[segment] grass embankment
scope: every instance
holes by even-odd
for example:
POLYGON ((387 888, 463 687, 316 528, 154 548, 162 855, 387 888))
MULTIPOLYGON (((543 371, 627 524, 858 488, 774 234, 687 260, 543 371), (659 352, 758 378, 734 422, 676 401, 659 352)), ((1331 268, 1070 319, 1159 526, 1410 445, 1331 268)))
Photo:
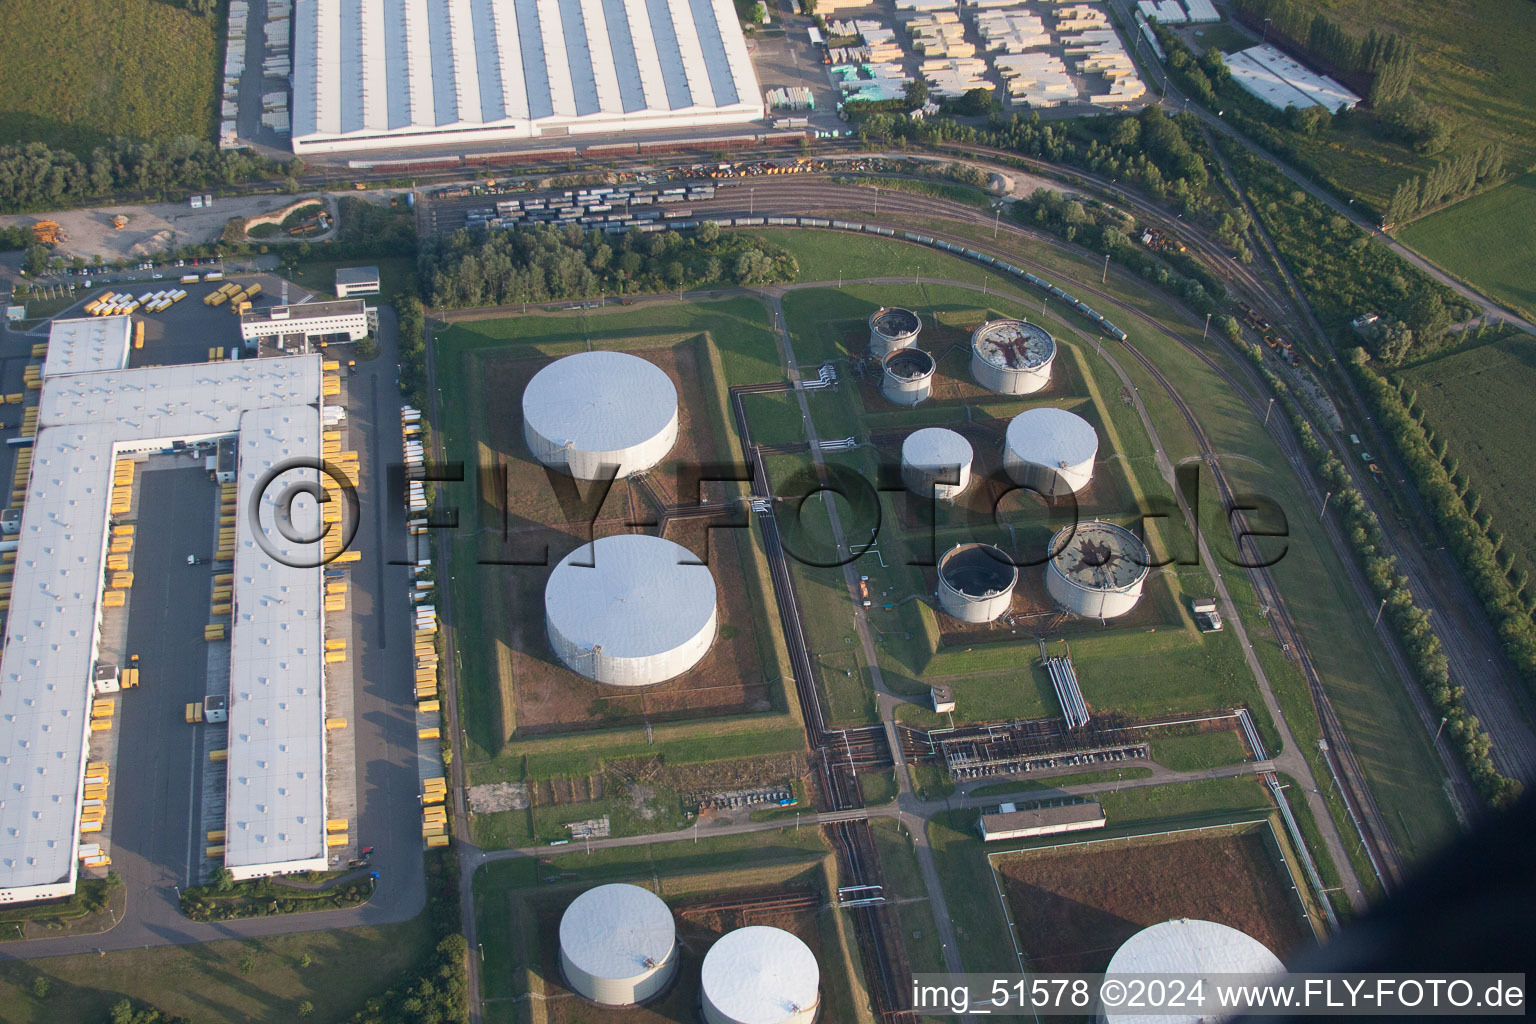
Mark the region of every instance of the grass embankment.
POLYGON ((208 137, 214 116, 222 14, 204 18, 163 0, 116 0, 110 6, 87 0, 11 0, 0 8, 5 31, 0 32, 0 68, 5 69, 0 97, 0 144, 44 143, 84 154, 115 136, 166 140, 177 136, 208 137))

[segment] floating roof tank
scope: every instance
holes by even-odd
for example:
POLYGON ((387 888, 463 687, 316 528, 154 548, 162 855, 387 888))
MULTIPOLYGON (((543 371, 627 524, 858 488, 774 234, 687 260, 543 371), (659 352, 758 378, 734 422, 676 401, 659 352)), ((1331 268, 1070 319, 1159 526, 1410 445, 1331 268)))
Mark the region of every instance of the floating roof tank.
POLYGON ((1046 387, 1050 380, 1051 368, 1056 352, 1056 344, 1052 336, 1042 328, 1026 321, 1014 320, 998 320, 985 323, 972 332, 972 373, 978 384, 987 389, 1002 394, 1021 395, 1033 393, 1046 387))
POLYGON ((660 993, 676 974, 678 960, 674 921, 668 906, 651 891, 631 884, 606 884, 587 890, 570 903, 562 917, 559 932, 561 966, 568 985, 580 995, 606 1006, 629 1006, 645 1002, 660 993))
POLYGON ((641 473, 664 459, 675 443, 678 429, 677 391, 668 375, 653 363, 623 352, 593 351, 569 355, 543 367, 528 383, 523 394, 524 439, 538 461, 582 480, 601 480, 641 473))
MULTIPOLYGON (((1106 969, 1106 978, 1121 975, 1188 975, 1247 974, 1276 975, 1284 972, 1284 965, 1265 945, 1238 929, 1205 920, 1175 919, 1145 928, 1131 936, 1117 950, 1106 969)), ((1192 1024, 1211 1019, 1208 1015, 1155 1015, 1110 1010, 1102 1010, 1099 1019, 1108 1024, 1192 1024)))
POLYGON ((765 926, 747 926, 725 934, 709 948, 701 967, 702 1010, 705 1024, 813 1024, 819 1005, 819 967, 812 952, 799 938, 784 930, 765 926))
POLYGON ((558 563, 548 579, 545 595, 548 637, 556 654, 573 671, 601 683, 618 686, 644 686, 674 678, 695 666, 707 653, 716 635, 716 584, 710 571, 687 547, 650 535, 624 534, 600 538, 575 549, 558 563))
POLYGON ((1100 520, 1091 520, 1062 528, 1051 538, 1046 573, 1047 590, 1055 601, 1065 610, 1084 617, 1108 619, 1129 613, 1138 603, 1148 571, 1149 555, 1144 543, 1126 528, 1100 520))
POLYGON ((928 352, 915 348, 906 348, 893 351, 884 358, 881 392, 889 400, 899 405, 914 406, 930 397, 932 382, 936 369, 934 358, 928 352))
POLYGON ((1006 431, 1003 458, 1005 472, 1016 483, 1045 496, 1062 496, 1080 491, 1091 481, 1098 445, 1098 438, 1093 426, 1079 415, 1050 406, 1023 411, 1011 420, 1006 431))
POLYGON ((915 494, 926 499, 952 500, 969 487, 974 453, 971 444, 957 432, 946 428, 930 427, 918 430, 908 436, 902 444, 901 473, 904 485, 915 494))
POLYGON ((898 349, 914 347, 921 329, 921 318, 913 311, 897 307, 883 307, 869 317, 870 336, 869 351, 873 357, 883 360, 889 353, 898 349))
POLYGON ((993 621, 1009 610, 1019 573, 1008 555, 993 545, 978 543, 967 543, 954 546, 940 558, 938 565, 938 593, 940 606, 944 612, 965 622, 978 623, 993 621))

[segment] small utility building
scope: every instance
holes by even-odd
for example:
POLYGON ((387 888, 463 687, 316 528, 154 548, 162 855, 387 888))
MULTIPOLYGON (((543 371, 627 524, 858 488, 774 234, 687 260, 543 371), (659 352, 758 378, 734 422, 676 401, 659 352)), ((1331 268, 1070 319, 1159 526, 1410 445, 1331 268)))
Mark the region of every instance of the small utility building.
POLYGON ((338 299, 354 296, 379 294, 380 288, 380 278, 377 266, 338 268, 335 272, 335 294, 338 299))
POLYGON ((980 815, 979 832, 984 841, 997 841, 1103 828, 1107 819, 1098 801, 1059 805, 1032 806, 1021 810, 1013 803, 1004 803, 994 812, 985 812, 980 815))

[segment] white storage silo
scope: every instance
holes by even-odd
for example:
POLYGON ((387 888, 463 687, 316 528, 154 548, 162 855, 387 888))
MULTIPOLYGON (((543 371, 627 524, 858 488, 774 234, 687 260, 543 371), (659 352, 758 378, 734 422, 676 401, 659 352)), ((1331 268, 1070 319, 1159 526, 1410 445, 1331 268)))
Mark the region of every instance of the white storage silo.
POLYGON ((696 665, 708 652, 717 632, 716 584, 710 571, 691 551, 673 542, 649 535, 625 534, 600 538, 571 552, 556 565, 546 585, 545 600, 548 638, 559 659, 575 672, 601 683, 617 686, 644 686, 674 678, 696 665))
POLYGON ((904 348, 892 352, 884 358, 881 390, 884 397, 896 404, 914 406, 930 397, 932 382, 936 369, 934 358, 928 353, 918 348, 904 348))
MULTIPOLYGON (((1134 976, 1197 975, 1203 977, 1226 974, 1277 975, 1284 973, 1285 967, 1278 957, 1262 943, 1238 929, 1205 920, 1175 919, 1145 928, 1131 936, 1117 950, 1106 969, 1106 980, 1121 976, 1128 982, 1134 976)), ((1100 1007, 1098 1020, 1106 1024, 1191 1024, 1212 1019, 1209 1014, 1151 1014, 1100 1007)))
POLYGON ((1022 395, 1037 392, 1048 385, 1056 349, 1054 338, 1042 328, 1026 321, 1014 320, 1000 320, 984 323, 973 332, 971 369, 977 383, 991 391, 1003 394, 1022 395))
POLYGON ((942 610, 955 618, 972 623, 991 622, 1007 612, 1011 606, 1013 591, 1019 575, 1018 569, 1004 552, 992 545, 977 543, 958 544, 942 555, 937 566, 939 603, 942 610))
POLYGON ((1084 617, 1108 619, 1129 613, 1138 602, 1148 573, 1149 554, 1142 541, 1123 527, 1100 520, 1091 520, 1061 529, 1051 539, 1046 574, 1047 590, 1055 601, 1065 610, 1084 617))
POLYGON ((874 358, 882 360, 892 351, 915 346, 921 327, 921 320, 914 311, 898 307, 884 307, 872 314, 868 320, 870 329, 869 352, 874 358))
POLYGON ((1023 411, 1011 420, 1006 431, 1003 458, 1005 472, 1015 483, 1048 497, 1062 496, 1080 491, 1091 481, 1099 439, 1093 426, 1081 417, 1068 411, 1050 406, 1023 411))
POLYGON ((819 1005, 819 968, 813 953, 800 939, 785 930, 764 926, 747 926, 725 934, 711 946, 701 966, 701 1003, 705 1024, 813 1024, 819 1005))
POLYGON ((971 481, 971 468, 974 455, 971 444, 958 432, 945 428, 931 427, 917 430, 905 439, 902 446, 901 473, 904 485, 915 494, 926 499, 952 500, 967 489, 971 481))
POLYGON ((606 1006, 630 1006, 646 1002, 662 992, 674 977, 679 961, 673 917, 667 905, 651 891, 631 884, 605 884, 586 891, 573 900, 562 916, 559 933, 561 966, 568 986, 580 995, 606 1006))
POLYGON ((591 351, 566 356, 542 368, 527 384, 522 399, 525 441, 537 461, 582 480, 600 480, 630 476, 650 468, 665 458, 675 444, 678 428, 678 403, 676 389, 667 374, 654 364, 625 352, 591 351))

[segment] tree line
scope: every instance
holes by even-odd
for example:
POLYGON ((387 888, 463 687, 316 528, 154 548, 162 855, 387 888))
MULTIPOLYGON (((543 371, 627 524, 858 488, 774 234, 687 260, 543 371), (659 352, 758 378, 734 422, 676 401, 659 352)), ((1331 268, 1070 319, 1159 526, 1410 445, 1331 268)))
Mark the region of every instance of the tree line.
POLYGON ((1372 355, 1391 366, 1440 344, 1450 326, 1473 315, 1463 300, 1299 188, 1271 164, 1253 155, 1241 142, 1224 137, 1218 143, 1279 251, 1290 267, 1303 295, 1334 342, 1342 348, 1353 347, 1356 338, 1350 321, 1364 313, 1374 313, 1402 329, 1375 331, 1368 340, 1372 355))
POLYGON ((1233 8, 1251 27, 1269 21, 1268 35, 1278 35, 1319 61, 1341 71, 1369 75, 1368 101, 1374 106, 1396 99, 1407 94, 1413 80, 1415 53, 1412 43, 1400 35, 1372 30, 1362 37, 1353 34, 1321 12, 1313 12, 1307 4, 1291 0, 1233 0, 1233 8))
MULTIPOLYGON (((1350 546, 1401 645, 1420 685, 1424 688, 1437 712, 1446 719, 1446 735, 1482 798, 1492 807, 1507 808, 1521 797, 1522 784, 1501 774, 1491 761, 1492 741, 1478 719, 1466 708, 1464 688, 1451 685, 1448 659, 1426 611, 1417 604, 1406 576, 1400 574, 1396 557, 1388 552, 1380 523, 1337 455, 1321 443, 1284 383, 1265 363, 1260 346, 1241 338, 1241 328, 1234 318, 1224 316, 1221 326, 1256 366, 1280 399, 1303 449, 1336 498, 1331 507, 1344 528, 1350 546)), ((1370 375, 1363 348, 1351 351, 1350 364, 1370 375)))
POLYGON ((617 236, 575 226, 523 226, 506 229, 466 229, 423 241, 419 267, 429 304, 441 308, 523 304, 617 293, 652 292, 714 286, 748 286, 792 279, 799 267, 790 252, 746 233, 723 231, 708 221, 688 234, 670 230, 646 234, 635 229, 617 236))
POLYGON ((1401 183, 1394 192, 1388 204, 1383 221, 1387 225, 1401 225, 1414 216, 1443 204, 1454 202, 1469 195, 1480 188, 1493 185, 1502 178, 1504 158, 1502 144, 1494 142, 1476 150, 1439 163, 1426 176, 1416 176, 1401 183))
POLYGON ((243 150, 220 150, 209 141, 183 136, 163 141, 135 141, 120 139, 96 148, 86 158, 40 143, 0 147, 0 212, 9 213, 87 205, 90 201, 121 193, 146 193, 159 195, 186 190, 217 187, 299 173, 303 166, 297 159, 283 164, 243 150))

